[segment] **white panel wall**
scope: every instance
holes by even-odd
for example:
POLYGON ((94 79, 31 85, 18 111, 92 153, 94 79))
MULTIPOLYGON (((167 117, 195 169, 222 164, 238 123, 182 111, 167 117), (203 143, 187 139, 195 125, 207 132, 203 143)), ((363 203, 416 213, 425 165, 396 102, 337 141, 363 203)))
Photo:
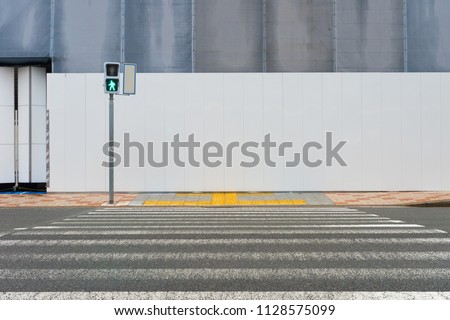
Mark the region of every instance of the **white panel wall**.
MULTIPOLYGON (((165 125, 164 136, 165 141, 171 142, 176 134, 180 134, 180 140, 184 141, 189 133, 185 132, 185 116, 186 112, 185 107, 185 77, 180 77, 179 75, 169 73, 164 75, 165 84, 164 89, 165 96, 164 99, 164 121, 165 125)), ((173 190, 178 189, 184 192, 185 188, 185 168, 176 166, 175 166, 171 160, 165 174, 165 182, 166 190, 173 190)), ((186 167, 187 157, 184 153, 180 153, 180 160, 184 162, 186 167)), ((171 151, 173 149, 169 147, 169 159, 174 159, 174 156, 171 151)), ((214 85, 213 88, 218 88, 223 89, 222 84, 218 85, 214 85)), ((160 142, 156 141, 156 147, 160 147, 160 142)), ((223 125, 223 118, 219 123, 223 125)), ((211 109, 215 107, 212 104, 211 109)))
POLYGON ((422 131, 421 104, 422 106, 421 95, 421 74, 411 73, 413 74, 402 74, 401 90, 402 96, 402 119, 401 123, 402 133, 402 149, 401 153, 402 165, 402 185, 401 190, 422 190, 422 140, 421 135, 422 131))
POLYGON ((401 74, 382 74, 382 125, 381 129, 382 135, 382 190, 401 190, 402 172, 402 158, 400 150, 402 149, 402 130, 401 126, 402 120, 402 92, 398 86, 401 82, 401 74))
POLYGON ((441 128, 441 76, 432 74, 421 74, 421 98, 422 146, 421 154, 422 158, 422 187, 428 190, 440 190, 442 186, 442 182, 441 178, 442 174, 441 152, 442 145, 447 142, 442 140, 441 128))
MULTIPOLYGON (((300 146, 303 144, 303 103, 302 94, 303 90, 302 83, 302 75, 297 73, 287 73, 283 75, 283 123, 283 140, 287 142, 291 142, 295 145, 300 146)), ((304 170, 303 166, 293 167, 286 167, 283 171, 283 189, 288 190, 303 190, 303 182, 304 170)), ((288 161, 294 161, 294 153, 300 151, 290 149, 286 151, 285 156, 288 161)))
MULTIPOLYGON (((244 124, 244 141, 261 141, 265 133, 264 130, 264 121, 263 74, 259 73, 249 73, 243 75, 244 79, 244 108, 243 112, 244 124)), ((264 168, 260 161, 260 166, 244 169, 244 190, 264 190, 264 168)), ((255 149, 251 148, 250 150, 258 155, 262 159, 263 152, 261 148, 255 149)), ((248 162, 251 160, 246 158, 245 161, 248 162)))
MULTIPOLYGON (((228 144, 230 143, 243 141, 244 137, 244 99, 243 74, 237 73, 224 74, 224 115, 224 141, 228 144)), ((232 160, 231 167, 227 166, 224 166, 224 190, 229 191, 236 190, 240 191, 245 189, 244 184, 244 169, 239 165, 243 158, 238 147, 231 149, 232 160)))
POLYGON ((442 170, 441 174, 442 184, 441 189, 448 190, 450 189, 450 166, 446 164, 450 163, 450 126, 448 120, 450 117, 450 73, 442 73, 441 76, 441 84, 440 88, 441 96, 441 138, 441 158, 442 170))
MULTIPOLYGON (((302 102, 303 114, 302 118, 303 126, 303 144, 312 141, 317 142, 324 146, 325 138, 325 134, 323 130, 323 112, 322 75, 319 73, 309 73, 303 75, 302 88, 302 102)), ((319 167, 304 167, 303 171, 304 183, 304 190, 306 191, 323 190, 323 168, 319 167)), ((308 160, 312 162, 322 160, 320 155, 324 154, 324 149, 318 150, 315 148, 311 148, 308 154, 308 160)))
MULTIPOLYGON (((333 132, 335 141, 343 140, 343 110, 342 87, 342 74, 337 73, 322 74, 323 115, 323 129, 330 132, 333 132)), ((343 182, 346 178, 341 167, 333 166, 323 168, 323 190, 343 190, 343 182)))
MULTIPOLYGON (((154 161, 160 163, 162 160, 162 146, 158 142, 165 141, 165 120, 164 122, 165 108, 166 84, 161 77, 145 77, 138 74, 139 78, 137 85, 138 95, 144 95, 145 103, 145 111, 144 115, 146 120, 145 131, 145 142, 154 142, 154 161), (152 90, 146 90, 146 88, 152 88, 152 90), (143 89, 141 89, 141 85, 144 85, 143 89)), ((145 190, 166 191, 166 168, 155 168, 147 165, 146 170, 146 186, 145 190)))
POLYGON ((24 183, 46 183, 46 112, 47 108, 46 85, 47 85, 46 72, 45 68, 29 67, 19 68, 18 83, 19 135, 19 182, 24 183))
MULTIPOLYGON (((283 78, 281 73, 265 73, 263 76, 263 97, 264 135, 270 133, 271 135, 271 141, 282 141, 283 137, 283 78)), ((263 176, 264 180, 263 191, 276 190, 283 189, 283 166, 279 165, 275 167, 268 167, 263 160, 261 164, 264 169, 263 176)), ((279 158, 278 152, 275 148, 271 148, 270 153, 270 160, 279 163, 280 156, 279 158)), ((263 141, 264 136, 256 139, 259 142, 263 141)))
MULTIPOLYGON (((205 89, 204 94, 205 98, 204 102, 205 106, 204 136, 205 142, 213 141, 224 142, 225 133, 224 112, 224 74, 215 74, 211 73, 203 75, 204 79, 205 89)), ((225 173, 224 164, 216 168, 205 167, 205 190, 225 190, 225 173)), ((165 118, 171 123, 172 119, 165 118)), ((214 151, 213 147, 210 151, 214 151)))
POLYGON ((12 68, 0 67, 0 183, 14 183, 14 69, 12 68))
POLYGON ((379 152, 383 147, 383 132, 382 127, 383 123, 382 100, 383 102, 382 87, 382 74, 378 73, 366 73, 362 75, 362 98, 361 102, 362 114, 362 137, 363 141, 362 148, 362 181, 364 190, 383 190, 382 167, 383 169, 383 152, 379 152))
POLYGON ((341 168, 344 175, 342 186, 342 190, 357 191, 363 189, 363 145, 364 145, 362 133, 362 74, 354 73, 344 73, 342 76, 342 105, 343 111, 342 116, 343 130, 342 139, 348 141, 346 147, 342 149, 342 156, 348 165, 348 167, 341 168))
MULTIPOLYGON (((219 159, 223 164, 216 168, 190 166, 187 152, 181 151, 181 159, 187 164, 184 169, 174 165, 172 149, 169 145, 169 166, 165 168, 153 168, 146 162, 139 168, 138 149, 132 147, 130 168, 124 168, 123 163, 116 170, 116 190, 121 191, 378 191, 413 190, 450 190, 450 130, 445 119, 450 119, 450 76, 446 74, 392 74, 364 73, 303 74, 297 73, 275 74, 138 74, 136 97, 116 97, 115 118, 115 139, 122 144, 116 152, 123 156, 123 133, 130 133, 131 140, 144 144, 154 142, 154 161, 162 161, 162 141, 172 142, 174 135, 179 133, 182 141, 186 141, 189 134, 193 133, 202 146, 208 141, 216 141, 224 146, 224 156, 219 159), (237 148, 233 150, 233 166, 226 168, 225 147, 233 141, 243 142, 256 141, 261 147, 253 150, 260 156, 260 165, 254 168, 239 167, 240 160, 249 161, 237 148), (324 149, 310 151, 310 160, 323 159, 322 165, 316 168, 308 168, 303 163, 293 168, 286 167, 284 161, 293 161, 294 152, 302 152, 303 144, 310 141, 321 143, 324 149), (288 149, 283 158, 276 149, 272 151, 272 159, 277 160, 277 167, 271 168, 265 165, 261 143, 268 132, 276 143, 293 142, 295 150, 288 149), (330 168, 325 165, 325 132, 333 132, 333 147, 342 140, 348 141, 339 154, 349 166, 341 167, 335 160, 330 168)), ((48 105, 51 117, 51 191, 107 191, 107 168, 100 166, 107 158, 101 150, 107 140, 108 100, 102 89, 102 74, 57 74, 48 76, 48 105)), ((201 161, 201 148, 195 151, 196 160, 201 161)), ((149 149, 145 146, 145 161, 149 149)))

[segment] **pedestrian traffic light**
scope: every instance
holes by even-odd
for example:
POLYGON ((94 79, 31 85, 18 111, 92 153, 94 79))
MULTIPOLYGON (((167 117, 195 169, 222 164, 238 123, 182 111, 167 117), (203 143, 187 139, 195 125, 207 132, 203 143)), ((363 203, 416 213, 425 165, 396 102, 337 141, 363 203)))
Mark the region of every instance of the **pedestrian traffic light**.
POLYGON ((104 70, 105 84, 104 82, 105 89, 105 93, 107 93, 114 94, 119 92, 119 88, 120 82, 119 78, 120 74, 120 63, 114 62, 106 62, 104 65, 104 70))

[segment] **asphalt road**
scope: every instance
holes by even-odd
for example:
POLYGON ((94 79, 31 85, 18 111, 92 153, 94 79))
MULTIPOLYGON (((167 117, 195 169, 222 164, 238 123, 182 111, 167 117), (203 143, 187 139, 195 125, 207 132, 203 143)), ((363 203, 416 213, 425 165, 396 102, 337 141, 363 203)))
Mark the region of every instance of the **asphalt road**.
POLYGON ((415 291, 450 292, 450 210, 443 208, 334 208, 174 208, 24 209, 0 209, 0 291, 6 292, 173 291, 325 291, 331 292, 346 291, 415 291))

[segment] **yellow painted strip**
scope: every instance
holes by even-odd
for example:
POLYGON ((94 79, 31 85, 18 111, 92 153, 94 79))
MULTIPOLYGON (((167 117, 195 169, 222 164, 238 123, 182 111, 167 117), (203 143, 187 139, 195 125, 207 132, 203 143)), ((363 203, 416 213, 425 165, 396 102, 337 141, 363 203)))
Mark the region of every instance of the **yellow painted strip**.
POLYGON ((223 193, 213 193, 212 198, 211 205, 224 205, 225 203, 225 194, 223 193))
POLYGON ((209 201, 198 201, 197 204, 197 206, 210 206, 211 204, 211 202, 209 201))
POLYGON ((198 206, 198 201, 185 201, 184 204, 186 206, 198 206))
POLYGON ((237 193, 226 193, 225 196, 225 205, 235 205, 239 202, 238 201, 237 193))
POLYGON ((210 196, 213 194, 209 193, 176 193, 175 197, 185 197, 183 196, 192 197, 199 197, 197 196, 203 197, 210 196))
POLYGON ((247 193, 238 193, 238 196, 272 196, 273 194, 273 192, 251 192, 247 193))
POLYGON ((302 200, 278 200, 280 206, 281 205, 306 205, 306 201, 302 200))
POLYGON ((201 193, 197 194, 193 193, 180 193, 176 196, 199 196, 198 201, 187 200, 185 201, 153 201, 149 200, 144 202, 144 206, 265 206, 269 205, 270 206, 282 205, 286 206, 293 205, 306 205, 306 201, 302 200, 239 200, 237 195, 269 195, 274 193, 212 193, 205 194, 201 193), (205 201, 202 197, 206 195, 211 195, 211 201, 205 201))

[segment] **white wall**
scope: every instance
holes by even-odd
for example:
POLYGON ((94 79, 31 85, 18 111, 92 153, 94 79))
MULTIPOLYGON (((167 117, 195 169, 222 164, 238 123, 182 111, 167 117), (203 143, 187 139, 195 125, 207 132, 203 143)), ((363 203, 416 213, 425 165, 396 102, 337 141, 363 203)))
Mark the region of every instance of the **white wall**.
POLYGON ((14 69, 12 68, 0 67, 0 183, 14 183, 14 69))
MULTIPOLYGON (((132 140, 144 143, 154 141, 159 155, 162 141, 172 141, 173 135, 180 132, 183 141, 192 132, 201 143, 214 140, 226 144, 232 141, 262 141, 267 132, 278 142, 293 141, 299 151, 304 143, 313 140, 324 144, 326 131, 333 132, 335 140, 348 140, 341 153, 349 167, 339 166, 312 168, 301 165, 295 168, 270 168, 262 164, 256 168, 224 167, 176 168, 170 160, 170 167, 159 169, 150 167, 138 168, 136 156, 132 160, 132 168, 116 168, 116 190, 123 191, 321 191, 450 190, 450 74, 388 73, 354 73, 310 74, 288 73, 253 74, 249 73, 198 74, 138 74, 136 96, 116 97, 115 122, 116 141, 123 142, 123 133, 129 132, 132 140)), ((107 140, 108 99, 103 92, 103 74, 50 74, 48 78, 48 107, 50 114, 51 191, 107 191, 107 169, 100 164, 107 159, 102 152, 102 146, 107 140)), ((291 159, 292 151, 286 157, 291 159)), ((200 150, 196 154, 200 159, 200 150)))
POLYGON ((46 183, 46 113, 47 109, 46 104, 47 99, 46 94, 46 72, 45 68, 31 67, 23 67, 18 69, 18 94, 19 130, 18 136, 19 140, 19 183, 46 183))

